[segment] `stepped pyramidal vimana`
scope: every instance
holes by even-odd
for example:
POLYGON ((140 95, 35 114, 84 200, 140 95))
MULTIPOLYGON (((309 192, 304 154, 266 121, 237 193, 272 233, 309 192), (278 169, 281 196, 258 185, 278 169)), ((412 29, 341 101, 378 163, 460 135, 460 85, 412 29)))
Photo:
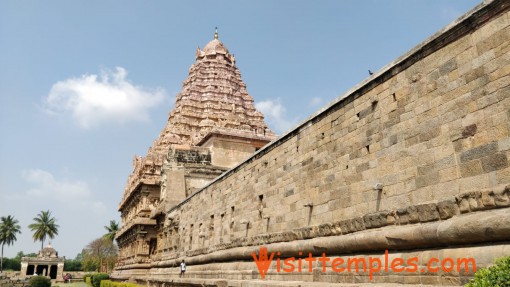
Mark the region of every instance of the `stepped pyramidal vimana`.
POLYGON ((145 156, 134 158, 132 171, 119 204, 122 225, 116 236, 119 249, 118 262, 111 276, 115 281, 128 281, 156 287, 188 286, 459 286, 467 283, 477 269, 491 265, 498 257, 510 255, 510 3, 506 0, 489 0, 482 3, 396 60, 384 67, 285 134, 278 136, 268 127, 261 112, 257 110, 237 67, 235 58, 215 33, 214 38, 202 48, 196 49, 195 59, 163 129, 145 156), (181 275, 180 264, 184 259, 187 271, 181 275))

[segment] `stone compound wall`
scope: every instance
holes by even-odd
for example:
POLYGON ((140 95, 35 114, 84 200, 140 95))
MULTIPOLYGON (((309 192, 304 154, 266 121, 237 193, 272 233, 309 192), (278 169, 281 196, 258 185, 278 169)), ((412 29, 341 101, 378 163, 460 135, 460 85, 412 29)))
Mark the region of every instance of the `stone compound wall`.
MULTIPOLYGON (((298 256, 298 252, 320 254, 325 251, 330 257, 361 256, 383 256, 386 249, 392 256, 406 258, 418 256, 420 268, 432 257, 444 258, 474 257, 479 268, 492 263, 497 256, 510 255, 510 75, 510 17, 508 1, 494 0, 480 5, 462 18, 368 79, 288 133, 178 205, 169 212, 170 227, 178 231, 173 250, 158 250, 158 255, 153 257, 150 270, 119 269, 112 275, 118 279, 135 279, 156 285, 192 284, 240 286, 246 279, 256 286, 259 275, 250 253, 262 246, 282 253, 281 257, 298 256), (187 277, 179 280, 177 266, 181 259, 186 259, 188 266, 187 277)), ((473 272, 404 273, 380 272, 370 281, 367 273, 322 273, 318 264, 313 272, 291 273, 276 272, 273 265, 266 276, 265 284, 275 281, 289 281, 290 286, 313 286, 313 282, 373 282, 448 285, 458 285, 467 281, 473 272)))
POLYGON ((29 278, 26 276, 21 276, 20 272, 6 271, 2 271, 4 272, 0 274, 0 287, 22 287, 27 286, 29 282, 29 278))

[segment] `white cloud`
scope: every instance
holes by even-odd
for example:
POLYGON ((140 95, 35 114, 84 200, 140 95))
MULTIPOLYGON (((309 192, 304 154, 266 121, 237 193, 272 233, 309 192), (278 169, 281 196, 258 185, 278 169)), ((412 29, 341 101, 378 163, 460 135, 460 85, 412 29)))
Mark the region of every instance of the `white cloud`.
POLYGON ((48 95, 45 99, 45 110, 53 114, 61 114, 70 115, 82 128, 88 128, 99 125, 101 123, 111 121, 122 123, 133 121, 147 121, 149 117, 148 109, 156 106, 164 100, 165 96, 164 90, 160 89, 150 91, 142 87, 136 86, 131 83, 126 79, 127 72, 123 67, 118 67, 113 71, 103 70, 100 76, 96 75, 84 75, 78 78, 72 78, 57 82, 52 87, 48 95))
POLYGON ((278 98, 275 100, 266 100, 255 104, 257 110, 263 113, 267 121, 271 127, 275 129, 278 134, 285 132, 295 125, 295 121, 290 120, 285 117, 287 117, 286 112, 286 108, 280 103, 280 99, 278 98))
POLYGON ((105 203, 98 201, 94 201, 92 197, 92 193, 86 182, 81 181, 59 180, 54 177, 50 172, 38 169, 32 169, 21 172, 25 181, 31 185, 31 186, 23 196, 28 200, 47 201, 54 202, 67 203, 72 202, 74 207, 80 206, 81 207, 93 206, 94 212, 101 214, 106 210, 105 203))

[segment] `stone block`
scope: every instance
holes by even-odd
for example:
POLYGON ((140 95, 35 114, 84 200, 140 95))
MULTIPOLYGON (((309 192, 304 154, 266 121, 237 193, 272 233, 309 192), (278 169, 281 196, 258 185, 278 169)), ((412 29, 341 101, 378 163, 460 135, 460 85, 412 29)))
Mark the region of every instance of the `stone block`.
POLYGON ((352 219, 352 225, 355 231, 358 231, 365 230, 365 226, 364 223, 363 218, 359 217, 352 219))
POLYGON ((462 285, 461 282, 460 277, 450 276, 442 276, 441 279, 441 285, 452 286, 458 286, 462 285))
POLYGON ((367 229, 374 228, 376 228, 384 226, 387 224, 387 218, 388 212, 386 211, 382 211, 380 212, 372 213, 364 215, 363 218, 364 224, 367 229))
POLYGON ((492 142, 487 144, 473 148, 461 153, 460 158, 460 162, 463 163, 469 162, 469 161, 492 155, 497 152, 498 146, 497 142, 492 142))
POLYGON ((494 199, 496 206, 501 207, 503 207, 510 206, 510 197, 509 199, 510 191, 510 186, 506 186, 503 188, 495 189, 494 192, 494 199))
POLYGON ((351 233, 355 231, 355 229, 352 224, 352 221, 348 219, 346 220, 345 220, 338 222, 338 224, 342 232, 342 234, 347 234, 351 233))
POLYGON ((341 228, 340 222, 336 221, 331 224, 331 229, 332 235, 339 235, 343 233, 342 229, 341 228))
POLYGON ((475 135, 477 131, 477 126, 476 124, 472 124, 470 125, 465 127, 462 131, 462 138, 465 138, 470 137, 475 135))
POLYGON ((470 209, 471 211, 475 211, 483 209, 483 207, 481 199, 481 192, 477 191, 475 192, 468 193, 470 194, 469 198, 468 203, 469 201, 470 209))
POLYGON ((453 154, 450 155, 442 158, 436 161, 431 164, 424 165, 418 167, 418 175, 422 176, 425 175, 429 174, 437 170, 441 170, 454 165, 455 163, 455 158, 453 154))
POLYGON ((478 175, 483 173, 482 162, 479 160, 473 160, 468 162, 460 164, 460 168, 461 176, 464 177, 469 177, 478 175))
POLYGON ((437 137, 440 135, 440 131, 441 131, 439 127, 431 127, 419 135, 419 141, 421 142, 425 142, 437 137))
POLYGON ((468 194, 463 194, 458 196, 457 195, 456 199, 459 209, 460 213, 466 213, 470 211, 469 196, 468 194))
POLYGON ((290 188, 284 193, 284 197, 286 197, 290 196, 294 194, 294 189, 290 188))
POLYGON ((416 206, 417 211, 420 222, 423 222, 434 221, 439 219, 439 215, 436 204, 434 203, 430 203, 428 204, 424 204, 416 206))
POLYGON ((439 74, 442 75, 446 75, 450 72, 456 69, 457 69, 457 62, 455 58, 452 58, 445 63, 441 65, 438 69, 439 74))
POLYGON ((397 220, 397 224, 402 225, 408 224, 409 222, 409 216, 408 212, 406 208, 400 208, 396 210, 397 220))
POLYGON ((435 172, 430 173, 423 176, 417 176, 416 179, 416 188, 419 188, 428 186, 433 185, 439 183, 439 174, 436 170, 435 172))
POLYGON ((486 209, 495 208, 496 206, 495 202, 494 193, 492 190, 486 190, 481 192, 481 203, 484 207, 486 209))
POLYGON ((394 211, 390 211, 392 212, 388 212, 386 219, 386 224, 388 225, 392 225, 396 223, 397 219, 396 212, 394 211))
POLYGON ((439 174, 440 182, 450 181, 458 178, 458 174, 457 167, 455 166, 453 167, 447 168, 439 171, 439 174))
POLYGON ((483 67, 478 67, 474 69, 472 69, 464 75, 464 78, 467 84, 485 75, 483 67))
POLYGON ((493 185, 491 182, 491 177, 486 173, 480 175, 464 178, 459 179, 459 190, 463 191, 464 190, 468 190, 483 189, 491 187, 493 185))
POLYGON ((359 173, 363 172, 364 171, 369 169, 369 162, 367 162, 369 161, 365 162, 356 166, 356 172, 359 173))
POLYGON ((482 158, 481 161, 482 167, 485 172, 489 172, 502 169, 508 167, 508 160, 506 154, 502 152, 501 152, 482 158))
POLYGON ((440 202, 437 204, 437 208, 439 213, 440 218, 444 220, 452 217, 458 214, 459 214, 459 208, 455 199, 449 199, 440 202))
POLYGON ((416 206, 409 206, 408 208, 407 206, 407 211, 409 223, 416 223, 420 222, 420 218, 418 210, 416 206))
POLYGON ((419 275, 405 275, 407 276, 403 276, 403 284, 408 284, 419 285, 421 281, 419 275))

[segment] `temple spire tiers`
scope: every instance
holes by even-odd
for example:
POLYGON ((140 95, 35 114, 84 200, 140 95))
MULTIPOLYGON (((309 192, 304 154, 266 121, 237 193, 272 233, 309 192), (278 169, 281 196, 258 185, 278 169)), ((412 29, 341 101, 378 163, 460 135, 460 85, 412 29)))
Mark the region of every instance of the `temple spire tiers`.
POLYGON ((235 58, 218 38, 217 28, 213 39, 201 49, 197 48, 195 56, 196 62, 190 67, 188 76, 183 82, 181 92, 176 95, 175 107, 169 114, 167 123, 144 157, 135 156, 133 163, 133 171, 128 180, 119 208, 122 220, 122 226, 117 235, 121 265, 139 264, 148 268, 152 255, 157 253, 162 243, 158 227, 163 222, 168 222, 166 211, 190 196, 227 170, 241 162, 265 145, 276 138, 275 133, 269 129, 264 120, 263 114, 255 109, 253 98, 249 95, 236 64, 235 58))

